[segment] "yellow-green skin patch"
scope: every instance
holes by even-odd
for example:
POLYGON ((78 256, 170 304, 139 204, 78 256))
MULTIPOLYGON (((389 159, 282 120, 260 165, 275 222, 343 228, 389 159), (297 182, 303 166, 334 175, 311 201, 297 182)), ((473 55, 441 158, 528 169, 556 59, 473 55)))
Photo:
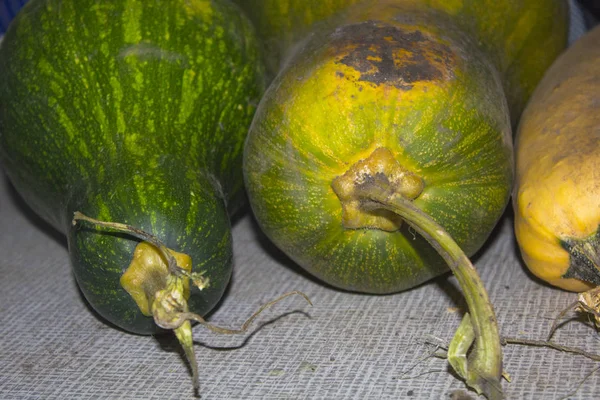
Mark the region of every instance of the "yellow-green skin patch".
POLYGON ((297 42, 309 34, 317 35, 351 21, 355 23, 369 19, 377 20, 404 19, 403 15, 415 15, 414 11, 428 19, 443 14, 452 18, 453 29, 457 28, 471 36, 495 65, 501 76, 514 126, 534 88, 553 61, 567 45, 568 5, 566 0, 531 0, 525 1, 503 0, 235 0, 248 14, 255 24, 265 46, 268 64, 273 74, 277 73, 286 59, 298 49, 297 42))
POLYGON ((211 309, 221 296, 229 280, 231 268, 231 238, 228 213, 240 205, 242 189, 241 159, 244 138, 264 86, 264 72, 253 29, 237 7, 226 1, 190 0, 149 1, 33 0, 26 5, 5 36, 0 51, 0 159, 11 180, 28 204, 53 226, 68 235, 70 253, 78 282, 89 303, 105 318, 124 329, 140 333, 156 332, 154 321, 143 314, 118 281, 130 262, 137 242, 130 237, 86 226, 70 227, 74 210, 98 219, 129 224, 157 236, 168 247, 192 257, 194 271, 206 271, 212 286, 201 293, 192 288, 189 307, 200 315, 211 309))

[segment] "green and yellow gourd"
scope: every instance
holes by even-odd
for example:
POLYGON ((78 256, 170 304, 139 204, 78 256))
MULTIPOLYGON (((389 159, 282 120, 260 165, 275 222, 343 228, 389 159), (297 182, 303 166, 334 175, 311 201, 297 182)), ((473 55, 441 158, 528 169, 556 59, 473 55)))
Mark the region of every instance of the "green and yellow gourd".
POLYGON ((188 310, 201 315, 212 309, 223 294, 231 274, 232 248, 229 216, 240 204, 243 184, 241 168, 243 142, 264 86, 264 67, 252 25, 237 6, 226 0, 111 1, 75 0, 32 0, 26 5, 7 31, 0 48, 0 156, 3 168, 21 196, 43 218, 68 237, 69 252, 76 280, 89 303, 102 317, 121 328, 139 334, 155 334, 163 328, 174 329, 196 372, 188 310), (143 241, 119 232, 124 223, 153 236, 143 241), (76 211, 114 225, 86 223, 71 224, 76 211))
POLYGON ((271 69, 279 68, 257 111, 245 147, 244 168, 247 191, 258 222, 269 237, 297 263, 326 282, 343 289, 371 293, 391 293, 411 288, 452 268, 466 296, 469 311, 451 345, 450 363, 471 387, 491 398, 500 397, 501 354, 495 317, 485 291, 467 256, 475 253, 485 241, 509 202, 513 179, 513 153, 511 128, 545 69, 566 45, 567 5, 561 1, 414 1, 410 0, 350 1, 299 1, 252 0, 241 1, 262 36, 271 69), (467 358, 466 353, 475 339, 475 346, 467 358))

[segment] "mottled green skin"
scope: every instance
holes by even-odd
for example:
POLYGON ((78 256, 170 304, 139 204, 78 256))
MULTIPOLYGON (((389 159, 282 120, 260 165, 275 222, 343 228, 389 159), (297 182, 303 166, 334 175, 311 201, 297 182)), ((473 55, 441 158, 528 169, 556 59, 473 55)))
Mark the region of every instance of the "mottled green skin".
POLYGON ((261 38, 265 51, 267 64, 272 75, 276 75, 280 68, 281 63, 297 41, 312 33, 316 32, 320 29, 333 26, 344 17, 345 11, 352 5, 363 0, 233 0, 241 6, 254 23, 261 38))
POLYGON ((385 147, 392 151, 399 163, 423 179, 426 187, 414 203, 447 230, 468 255, 472 255, 485 241, 507 205, 513 180, 513 156, 510 121, 499 74, 471 39, 453 26, 452 19, 439 14, 433 21, 429 15, 404 9, 399 16, 385 9, 376 11, 380 22, 349 25, 326 36, 314 37, 289 63, 268 89, 259 107, 246 142, 244 168, 248 194, 257 220, 270 239, 299 264, 324 281, 343 289, 373 293, 389 293, 411 288, 448 270, 446 264, 427 242, 404 224, 398 232, 387 232, 377 229, 345 229, 342 224, 342 206, 331 186, 332 181, 360 159, 365 159, 376 147, 385 147), (432 51, 421 53, 415 52, 405 57, 418 63, 417 68, 397 63, 389 70, 377 61, 404 47, 432 51), (365 54, 350 49, 362 41, 368 41, 365 54), (341 61, 353 59, 351 67, 341 61))
POLYGON ((279 68, 296 49, 294 45, 311 33, 317 35, 323 30, 334 28, 351 20, 355 22, 366 19, 373 8, 420 9, 433 14, 441 12, 452 16, 454 25, 470 36, 476 38, 477 44, 495 64, 501 75, 514 127, 528 99, 547 68, 566 46, 568 30, 568 5, 566 0, 234 0, 244 9, 255 24, 266 49, 268 66, 276 73, 279 68))
POLYGON ((191 255, 194 271, 206 271, 212 285, 202 293, 193 288, 189 304, 191 310, 204 315, 221 297, 230 277, 232 249, 228 211, 233 211, 240 202, 242 192, 241 157, 244 138, 264 84, 264 72, 252 27, 235 5, 225 0, 183 0, 156 1, 31 0, 15 20, 6 35, 0 49, 0 156, 4 168, 22 198, 41 216, 66 235, 76 278, 88 302, 107 320, 129 331, 147 334, 158 330, 152 318, 142 315, 132 298, 120 287, 119 278, 130 263, 136 240, 126 235, 98 230, 85 223, 70 225, 74 210, 98 219, 130 224, 158 236, 171 249, 191 255))

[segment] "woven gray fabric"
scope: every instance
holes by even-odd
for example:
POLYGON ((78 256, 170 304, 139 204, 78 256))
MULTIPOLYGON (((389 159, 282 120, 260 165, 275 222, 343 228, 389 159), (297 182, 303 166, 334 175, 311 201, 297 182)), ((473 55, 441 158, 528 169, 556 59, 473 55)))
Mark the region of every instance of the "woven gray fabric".
MULTIPOLYGON (((261 315, 247 334, 232 336, 217 335, 199 327, 194 328, 203 399, 408 399, 477 398, 449 369, 445 360, 428 356, 435 347, 427 342, 449 343, 465 309, 454 278, 448 275, 409 291, 384 297, 345 293, 325 286, 299 269, 261 234, 253 219, 248 214, 234 225, 235 270, 227 296, 209 318, 212 323, 236 328, 263 303, 289 290, 300 290, 309 295, 315 306, 309 307, 299 296, 287 299, 261 315)), ((65 239, 39 220, 19 199, 7 180, 0 173, 0 399, 193 399, 190 372, 175 338, 134 336, 106 325, 86 305, 71 274, 65 239)), ((530 275, 518 258, 509 210, 486 245, 473 260, 487 286, 498 317, 502 335, 531 339, 545 339, 556 314, 575 299, 575 295, 544 285, 530 275)), ((510 345, 504 348, 505 369, 513 380, 502 384, 509 399, 597 399, 600 392, 600 371, 593 373, 599 364, 580 356, 544 348, 510 345)), ((598 336, 587 318, 576 318, 561 326, 554 338, 557 342, 600 354, 598 336)), ((573 38, 584 31, 577 24, 573 38)))
MULTIPOLYGON (((427 357, 434 348, 428 341, 448 343, 465 308, 453 277, 445 276, 408 292, 385 296, 350 294, 327 288, 300 270, 265 239, 249 215, 234 225, 235 271, 227 297, 209 319, 214 323, 231 327, 241 324, 259 305, 286 291, 297 289, 309 294, 315 306, 309 307, 299 298, 290 298, 261 315, 246 335, 220 336, 197 326, 194 330, 197 356, 200 364, 202 399, 440 399, 465 390, 462 382, 449 372, 445 359, 427 357)), ((135 336, 109 327, 90 310, 79 293, 71 273, 64 239, 42 223, 19 200, 5 178, 0 185, 1 256, 0 327, 0 399, 193 399, 189 371, 177 343, 171 336, 159 337, 135 336)), ((483 250, 474 259, 494 303, 503 335, 534 339, 544 339, 557 312, 573 300, 575 295, 546 286, 532 278, 520 263, 513 238, 511 217, 507 214, 483 250)), ((504 348, 505 368, 514 380, 503 384, 509 399, 560 399, 572 392, 599 365, 583 357, 547 349, 511 345, 504 348)), ((555 336, 556 341, 593 352, 598 350, 598 336, 586 319, 577 319, 562 326, 555 336)), ((571 399, 595 399, 600 388, 600 371, 583 384, 571 399)))

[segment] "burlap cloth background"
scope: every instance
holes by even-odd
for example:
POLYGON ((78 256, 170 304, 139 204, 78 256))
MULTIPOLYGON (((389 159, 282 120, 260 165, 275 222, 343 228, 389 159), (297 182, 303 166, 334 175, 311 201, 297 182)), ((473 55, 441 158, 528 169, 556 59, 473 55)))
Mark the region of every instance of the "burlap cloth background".
MULTIPOLYGON (((197 326, 194 331, 201 378, 202 399, 410 399, 477 398, 449 371, 446 360, 428 357, 434 346, 427 343, 435 338, 448 344, 465 308, 454 278, 447 275, 413 290, 389 296, 371 296, 345 293, 326 287, 300 270, 262 235, 248 213, 234 224, 235 270, 227 296, 209 318, 213 323, 237 328, 259 305, 284 292, 297 289, 309 294, 315 306, 309 307, 299 298, 289 298, 261 315, 246 335, 220 336, 197 326)), ((134 336, 106 325, 86 305, 71 274, 65 239, 38 219, 21 201, 4 176, 0 174, 0 399, 193 399, 190 373, 175 338, 134 336)), ((512 218, 510 209, 487 244, 474 259, 495 306, 502 335, 534 339, 544 339, 556 314, 575 299, 574 295, 541 284, 526 271, 519 258, 512 232, 512 218)), ((599 399, 600 391, 600 364, 580 356, 549 349, 511 345, 504 347, 505 370, 512 375, 512 383, 503 382, 508 399, 599 399)), ((574 315, 553 337, 557 342, 600 354, 600 338, 588 320, 574 315)), ((577 9, 573 14, 572 39, 585 30, 577 9)))

